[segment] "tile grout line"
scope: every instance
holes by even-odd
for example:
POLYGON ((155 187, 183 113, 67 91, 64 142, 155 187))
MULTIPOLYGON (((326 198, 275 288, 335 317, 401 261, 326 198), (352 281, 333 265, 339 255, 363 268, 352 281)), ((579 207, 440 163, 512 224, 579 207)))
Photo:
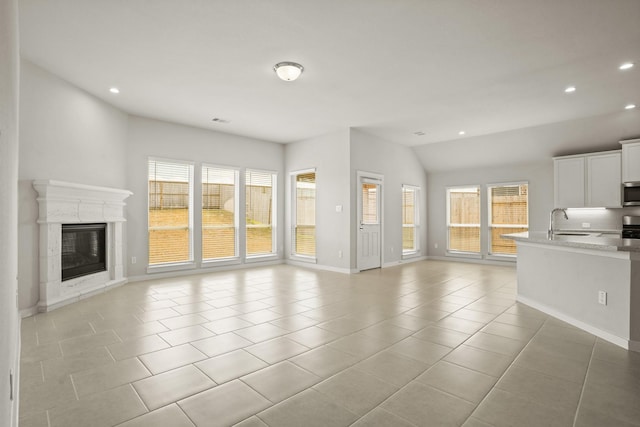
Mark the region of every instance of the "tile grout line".
MULTIPOLYGON (((487 398, 496 387, 496 386, 505 375, 508 370, 515 364, 517 360, 525 350, 531 343, 532 340, 538 335, 544 323, 536 330, 536 332, 529 340, 526 345, 522 348, 503 372, 500 376, 496 382, 480 401, 471 413, 467 418, 465 422, 472 418, 474 414, 487 398)), ((508 310, 517 305, 517 300, 513 305, 507 308, 508 310)), ((481 419, 482 422, 489 423, 481 419)))
POLYGON ((575 427, 578 417, 578 415, 583 398, 587 383, 587 378, 589 374, 594 355, 597 342, 597 337, 594 341, 589 361, 583 382, 580 395, 574 416, 573 425, 575 427))

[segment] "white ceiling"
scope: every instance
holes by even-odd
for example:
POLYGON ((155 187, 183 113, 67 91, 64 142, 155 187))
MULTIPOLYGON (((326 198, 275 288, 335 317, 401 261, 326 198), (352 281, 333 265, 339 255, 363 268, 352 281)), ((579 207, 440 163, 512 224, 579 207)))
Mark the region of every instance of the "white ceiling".
POLYGON ((640 104, 640 0, 151 0, 20 0, 20 29, 22 56, 129 113, 282 143, 296 141, 354 126, 390 141, 412 146, 461 138, 457 131, 466 130, 465 138, 515 129, 620 112, 627 103, 640 104), (301 79, 291 84, 278 80, 271 68, 279 61, 297 61, 306 67, 301 79), (617 69, 625 60, 638 64, 626 73, 617 69), (569 96, 562 91, 570 84, 579 89, 569 96), (231 121, 227 124, 212 123, 213 116, 231 121), (118 96, 107 92, 112 85, 121 88, 118 96))

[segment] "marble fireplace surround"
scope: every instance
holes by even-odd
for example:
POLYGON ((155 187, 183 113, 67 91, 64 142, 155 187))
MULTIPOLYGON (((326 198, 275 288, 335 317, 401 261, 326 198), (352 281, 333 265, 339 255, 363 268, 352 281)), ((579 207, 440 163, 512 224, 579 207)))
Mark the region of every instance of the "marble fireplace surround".
POLYGON ((33 185, 38 194, 39 215, 38 219, 39 231, 40 298, 38 304, 38 311, 46 312, 125 283, 127 279, 124 274, 124 259, 123 224, 126 220, 124 216, 125 199, 133 194, 127 190, 95 186, 51 180, 34 180, 33 185), (62 224, 80 224, 83 223, 107 223, 106 238, 107 271, 100 272, 65 281, 61 281, 61 246, 62 224))

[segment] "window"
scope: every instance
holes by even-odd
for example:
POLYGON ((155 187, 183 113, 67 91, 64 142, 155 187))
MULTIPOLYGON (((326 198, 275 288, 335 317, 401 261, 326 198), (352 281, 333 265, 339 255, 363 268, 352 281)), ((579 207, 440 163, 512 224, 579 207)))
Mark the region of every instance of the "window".
POLYGON ((365 225, 374 225, 379 224, 378 213, 378 184, 372 183, 362 183, 362 217, 361 222, 365 225))
POLYGON ((402 185, 402 249, 404 255, 415 253, 419 250, 418 230, 419 222, 417 198, 419 188, 406 185, 402 185))
POLYGON ((504 239, 499 236, 504 234, 528 231, 528 183, 516 183, 514 184, 497 184, 488 186, 489 226, 489 253, 493 255, 516 255, 516 249, 515 241, 508 239, 504 239))
POLYGON ((276 252, 275 225, 275 196, 276 174, 271 172, 247 170, 246 175, 245 187, 246 191, 246 252, 247 256, 255 256, 272 254, 276 252))
POLYGON ((238 257, 238 186, 237 184, 239 172, 237 170, 214 167, 204 165, 202 170, 202 260, 213 260, 238 257))
POLYGON ((447 188, 447 203, 448 251, 455 252, 478 254, 480 253, 480 191, 479 186, 471 186, 467 187, 447 188))
POLYGON ((315 235, 316 225, 315 219, 316 205, 316 175, 315 171, 305 171, 293 174, 293 183, 294 187, 293 196, 293 201, 292 224, 293 222, 292 250, 293 254, 302 256, 315 257, 316 253, 316 239, 315 235))
POLYGON ((148 164, 149 193, 148 212, 149 265, 154 265, 172 263, 181 263, 193 261, 193 235, 192 231, 193 217, 193 164, 176 161, 169 161, 149 159, 148 164))

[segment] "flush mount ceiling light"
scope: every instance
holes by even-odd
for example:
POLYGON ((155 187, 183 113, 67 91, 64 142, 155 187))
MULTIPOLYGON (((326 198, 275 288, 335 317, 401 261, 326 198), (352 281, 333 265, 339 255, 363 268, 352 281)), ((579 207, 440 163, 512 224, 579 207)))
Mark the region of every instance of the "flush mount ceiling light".
POLYGON ((461 135, 465 135, 466 132, 464 131, 459 131, 458 134, 461 135))
POLYGON ((567 93, 572 93, 576 91, 576 87, 574 86, 569 86, 564 90, 566 94, 567 93))
POLYGON ((629 104, 625 106, 625 109, 629 110, 637 108, 636 107, 636 105, 634 104, 629 104))
POLYGON ((274 66, 274 70, 277 75, 281 80, 289 82, 297 79, 302 73, 304 69, 302 65, 294 62, 280 62, 274 66))
POLYGON ((111 93, 116 94, 120 93, 120 90, 116 87, 111 87, 109 90, 111 93))
POLYGON ((634 67, 635 64, 631 62, 627 62, 620 65, 619 68, 621 70, 626 70, 634 67))

